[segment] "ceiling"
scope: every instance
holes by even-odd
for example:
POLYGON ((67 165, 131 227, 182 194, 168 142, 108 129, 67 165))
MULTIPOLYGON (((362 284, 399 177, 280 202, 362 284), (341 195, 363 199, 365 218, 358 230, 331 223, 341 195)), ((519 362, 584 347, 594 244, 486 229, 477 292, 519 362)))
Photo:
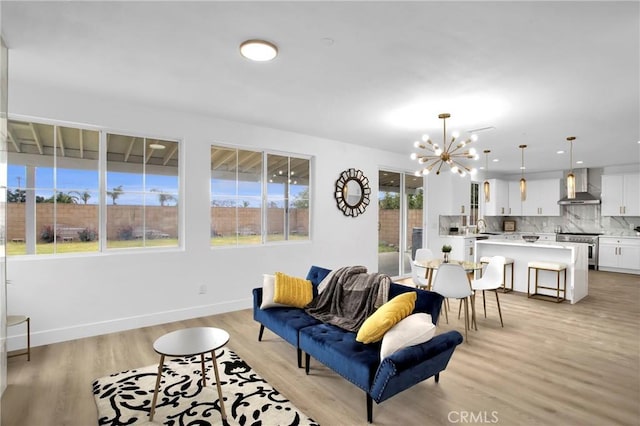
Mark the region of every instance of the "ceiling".
MULTIPOLYGON (((640 163, 640 2, 266 2, 79 2, 2 2, 2 31, 9 50, 9 82, 43 84, 127 101, 175 109, 373 147, 409 155, 414 141, 427 131, 435 142, 442 141, 442 123, 437 114, 451 113, 446 127, 464 132, 479 128, 476 150, 491 149, 489 173, 520 173, 521 151, 517 145, 526 144, 525 161, 527 173, 569 169, 569 155, 555 153, 570 148, 566 136, 576 136, 573 158, 584 162, 573 167, 597 167, 640 163), (253 63, 239 56, 239 44, 249 38, 264 38, 279 45, 279 56, 270 63, 253 63)), ((486 163, 483 155, 476 167, 486 163)))

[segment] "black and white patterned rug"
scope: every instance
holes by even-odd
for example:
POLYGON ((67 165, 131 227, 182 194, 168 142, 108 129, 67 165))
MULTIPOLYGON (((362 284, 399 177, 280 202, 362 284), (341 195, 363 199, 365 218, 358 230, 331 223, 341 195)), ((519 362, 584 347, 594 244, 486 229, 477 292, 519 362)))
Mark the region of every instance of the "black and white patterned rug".
MULTIPOLYGON (((196 426, 223 425, 211 357, 205 357, 206 387, 202 388, 200 356, 187 358, 166 358, 153 422, 149 423, 148 418, 157 376, 157 365, 129 370, 98 379, 93 382, 93 391, 98 410, 98 425, 162 424, 175 426, 190 425, 196 426)), ((299 410, 257 374, 234 352, 225 347, 216 351, 218 365, 228 424, 235 425, 317 425, 317 423, 299 410)))

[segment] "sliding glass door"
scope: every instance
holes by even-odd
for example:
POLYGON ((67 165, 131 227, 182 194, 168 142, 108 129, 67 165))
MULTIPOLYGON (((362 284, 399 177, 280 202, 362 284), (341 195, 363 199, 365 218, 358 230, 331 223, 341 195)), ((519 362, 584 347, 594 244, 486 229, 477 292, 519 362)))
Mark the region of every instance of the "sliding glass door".
POLYGON ((411 271, 410 266, 410 259, 417 248, 422 247, 423 233, 423 178, 411 174, 386 170, 379 170, 379 183, 378 254, 378 271, 394 277, 409 275, 411 271))

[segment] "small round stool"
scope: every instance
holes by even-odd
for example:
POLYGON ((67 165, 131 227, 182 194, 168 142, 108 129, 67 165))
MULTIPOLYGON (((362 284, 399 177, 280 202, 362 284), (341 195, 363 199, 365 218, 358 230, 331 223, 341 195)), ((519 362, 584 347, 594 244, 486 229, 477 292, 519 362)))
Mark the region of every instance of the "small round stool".
POLYGON ((7 315, 7 327, 15 326, 26 322, 27 326, 27 347, 26 351, 21 352, 12 354, 6 357, 12 357, 24 355, 27 355, 27 361, 30 361, 30 317, 22 315, 7 315))
POLYGON ((527 294, 529 298, 538 298, 543 300, 554 301, 558 303, 565 301, 566 291, 566 275, 567 265, 563 263, 540 261, 532 261, 528 263, 528 283, 527 294), (540 285, 538 282, 538 274, 540 270, 556 272, 556 286, 554 287, 540 285), (535 289, 533 293, 530 293, 530 277, 532 268, 535 270, 535 289), (556 297, 546 294, 542 294, 537 291, 540 289, 554 290, 556 293, 556 297), (560 271, 564 272, 564 279, 562 289, 560 286, 560 271))
MULTIPOLYGON (((503 271, 503 280, 501 289, 503 293, 505 293, 513 291, 514 281, 514 259, 505 257, 505 263, 503 271), (507 288, 506 283, 506 276, 507 266, 509 266, 511 270, 511 276, 510 287, 507 288)), ((480 263, 483 265, 488 264, 491 258, 490 256, 482 256, 480 259, 480 263)))

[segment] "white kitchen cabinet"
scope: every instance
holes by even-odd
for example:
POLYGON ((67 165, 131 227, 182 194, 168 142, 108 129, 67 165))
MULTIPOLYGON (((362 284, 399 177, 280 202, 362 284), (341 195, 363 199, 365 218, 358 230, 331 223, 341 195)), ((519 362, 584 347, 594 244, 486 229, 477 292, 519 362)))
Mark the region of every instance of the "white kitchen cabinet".
MULTIPOLYGON (((446 244, 451 246, 452 248, 450 255, 450 259, 457 260, 461 260, 473 262, 474 258, 475 242, 478 237, 472 236, 468 237, 464 236, 465 237, 459 236, 461 237, 443 237, 442 239, 443 245, 446 244)), ((439 256, 442 256, 441 252, 439 256)))
POLYGON ((522 204, 520 192, 519 181, 508 181, 508 207, 507 216, 522 216, 522 204))
POLYGON ((603 271, 622 272, 640 274, 640 239, 636 238, 612 237, 599 237, 599 251, 598 268, 603 271))
POLYGON ((489 179, 488 181, 490 185, 490 198, 488 202, 484 199, 484 182, 481 183, 479 188, 480 198, 484 203, 484 216, 504 216, 508 214, 509 204, 508 202, 509 198, 509 182, 501 179, 489 179))
POLYGON ((465 177, 452 176, 452 180, 451 185, 452 189, 451 193, 452 201, 450 214, 455 215, 469 215, 470 211, 471 189, 471 181, 465 177))
POLYGON ((527 181, 527 192, 526 200, 522 202, 522 216, 560 216, 560 207, 558 204, 561 192, 560 179, 543 179, 527 181))
POLYGON ((601 211, 601 216, 640 216, 640 174, 634 173, 635 174, 605 175, 602 176, 601 211))

